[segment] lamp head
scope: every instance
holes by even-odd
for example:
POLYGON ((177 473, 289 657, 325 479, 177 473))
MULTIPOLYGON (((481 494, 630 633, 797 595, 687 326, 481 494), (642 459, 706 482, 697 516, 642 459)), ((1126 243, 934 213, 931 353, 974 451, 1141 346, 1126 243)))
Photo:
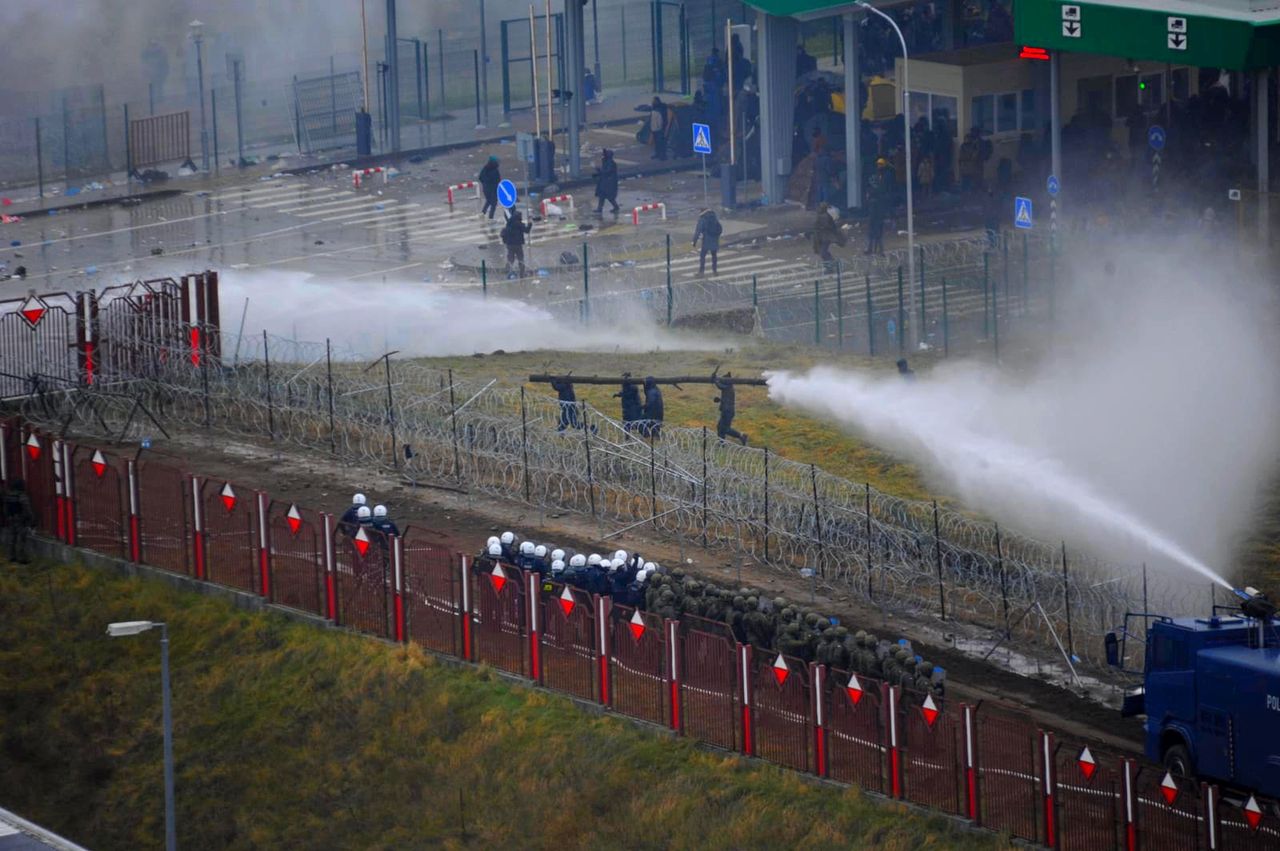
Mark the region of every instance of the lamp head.
POLYGON ((150 621, 128 621, 109 624, 107 628, 107 634, 111 637, 123 637, 135 635, 149 630, 158 625, 150 621))

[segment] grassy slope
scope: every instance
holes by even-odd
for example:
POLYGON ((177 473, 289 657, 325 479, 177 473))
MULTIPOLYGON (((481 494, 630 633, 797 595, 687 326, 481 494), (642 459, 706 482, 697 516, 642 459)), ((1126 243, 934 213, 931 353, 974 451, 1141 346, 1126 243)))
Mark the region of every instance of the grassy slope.
POLYGON ((20 568, 0 562, 0 802, 98 850, 155 848, 163 826, 158 656, 156 638, 107 639, 105 623, 144 616, 170 623, 175 710, 179 838, 183 848, 422 848, 426 847, 687 848, 841 847, 903 849, 1007 847, 998 837, 960 832, 946 821, 867 801, 856 791, 809 783, 790 773, 698 750, 688 742, 656 737, 614 717, 590 715, 562 699, 511 685, 489 674, 443 666, 418 651, 234 610, 222 600, 171 591, 159 583, 124 580, 74 566, 20 568), (466 841, 459 823, 459 795, 465 800, 466 841))

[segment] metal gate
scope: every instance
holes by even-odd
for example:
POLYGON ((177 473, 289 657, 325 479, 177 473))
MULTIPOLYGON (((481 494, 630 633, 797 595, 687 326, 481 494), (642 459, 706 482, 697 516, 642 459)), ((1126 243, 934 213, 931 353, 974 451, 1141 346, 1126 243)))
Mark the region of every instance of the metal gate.
POLYGON ((335 561, 337 609, 338 623, 372 635, 390 638, 390 556, 388 539, 383 533, 366 527, 359 527, 353 537, 340 534, 335 543, 335 561))
POLYGON ((820 698, 825 700, 827 763, 828 775, 833 779, 881 793, 885 790, 883 715, 881 683, 871 678, 833 669, 824 679, 826 686, 820 698))
POLYGON ((216 274, 200 275, 202 290, 212 280, 215 292, 204 299, 196 298, 195 303, 201 310, 194 318, 190 314, 191 299, 184 299, 184 285, 172 279, 154 279, 106 288, 93 299, 91 310, 93 325, 85 346, 89 382, 154 376, 176 359, 181 360, 185 349, 190 345, 190 325, 217 324, 215 316, 206 316, 209 297, 216 302, 216 274))
POLYGON ((69 293, 53 293, 0 301, 0 399, 31 395, 45 390, 75 386, 79 383, 78 357, 77 297, 69 293))
POLYGON ((253 593, 261 592, 257 566, 259 554, 256 500, 252 491, 246 488, 239 488, 231 483, 205 479, 200 490, 204 559, 206 578, 213 582, 253 593))
POLYGON ((443 547, 426 542, 426 532, 410 527, 405 530, 402 541, 403 589, 407 637, 431 650, 461 657, 461 638, 460 633, 462 609, 459 574, 452 552, 443 547))
POLYGON ((1117 770, 1118 760, 1073 743, 1060 743, 1054 753, 1057 848, 1063 851, 1095 851, 1100 848, 1122 847, 1119 814, 1121 803, 1117 770))
POLYGON ((77 545, 122 558, 127 555, 127 529, 125 495, 125 482, 119 461, 91 447, 76 447, 73 453, 73 472, 76 531, 75 538, 77 545))
POLYGON ((136 474, 138 486, 139 558, 144 563, 185 575, 192 575, 190 509, 192 504, 190 492, 191 480, 177 469, 143 457, 136 462, 136 474))
POLYGON ((129 175, 139 177, 138 169, 166 162, 190 163, 190 111, 181 111, 137 119, 130 119, 127 132, 127 164, 129 175))
POLYGON ((671 0, 651 0, 650 11, 652 80, 655 92, 672 92, 686 95, 690 93, 690 63, 688 29, 684 3, 671 0), (668 89, 666 85, 667 77, 672 72, 678 73, 678 89, 668 89))
POLYGON ((610 705, 617 712, 662 725, 669 721, 668 677, 664 623, 660 616, 615 604, 610 612, 610 705))
POLYGON ((905 797, 912 802, 956 814, 962 812, 960 786, 961 774, 958 755, 959 716, 946 711, 942 700, 903 689, 900 704, 900 728, 903 732, 903 774, 905 797))
MULTIPOLYGON (((500 22, 502 65, 503 109, 505 114, 534 107, 534 78, 536 72, 539 97, 545 102, 548 84, 545 78, 547 33, 545 16, 535 16, 533 31, 536 44, 537 64, 535 69, 530 36, 530 22, 528 18, 507 19, 500 22)), ((554 13, 551 17, 553 47, 552 55, 557 81, 563 81, 567 77, 564 62, 564 22, 562 13, 554 13)), ((558 82, 554 89, 563 85, 558 82)))
POLYGON ((569 586, 552 583, 550 593, 540 593, 541 631, 539 637, 541 648, 540 673, 543 685, 588 700, 597 699, 595 629, 596 620, 592 596, 569 586))
POLYGON ((323 583, 325 560, 323 521, 315 512, 289 504, 272 501, 268 509, 269 591, 271 602, 323 616, 326 610, 323 583))
POLYGON ((474 564, 471 577, 475 609, 475 660, 523 676, 528 676, 527 610, 524 573, 517 568, 478 558, 474 564))
POLYGON ((753 655, 751 698, 754 754, 770 762, 805 772, 810 771, 813 763, 811 751, 813 728, 811 686, 808 666, 801 660, 764 651, 753 655))
POLYGON ((299 148, 304 153, 313 153, 326 149, 354 147, 356 143, 356 113, 363 100, 362 78, 359 70, 310 78, 293 80, 295 131, 299 148))
POLYGON ((739 717, 740 699, 736 645, 723 624, 685 615, 679 623, 681 687, 680 691, 681 729, 690 736, 711 745, 731 750, 739 749, 740 721, 739 717))
POLYGON ((1137 846, 1142 851, 1200 851, 1205 833, 1200 807, 1201 800, 1199 787, 1195 783, 1173 777, 1162 768, 1144 766, 1137 771, 1134 780, 1135 810, 1134 814, 1137 846))
POLYGON ((980 824, 998 831, 1006 831, 1015 836, 1035 842, 1042 839, 1040 812, 1042 796, 1036 726, 1030 719, 981 706, 975 714, 976 764, 980 806, 980 824))

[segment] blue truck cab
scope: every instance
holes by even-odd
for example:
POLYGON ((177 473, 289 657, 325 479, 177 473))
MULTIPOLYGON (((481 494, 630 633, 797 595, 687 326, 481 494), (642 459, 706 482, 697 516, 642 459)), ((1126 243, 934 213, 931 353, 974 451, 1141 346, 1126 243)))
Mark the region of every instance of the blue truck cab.
POLYGON ((1248 617, 1216 617, 1206 618, 1161 618, 1151 624, 1146 638, 1144 691, 1126 701, 1125 715, 1145 714, 1145 748, 1147 757, 1161 763, 1178 775, 1199 777, 1229 787, 1256 792, 1271 797, 1280 796, 1280 639, 1274 624, 1248 617))

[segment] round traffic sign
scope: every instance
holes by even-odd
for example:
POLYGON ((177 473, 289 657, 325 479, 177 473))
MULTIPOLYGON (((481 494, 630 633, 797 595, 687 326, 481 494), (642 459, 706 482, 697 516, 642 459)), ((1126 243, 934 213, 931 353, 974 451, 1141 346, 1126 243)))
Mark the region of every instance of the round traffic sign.
POLYGON ((1149 128, 1147 136, 1149 145, 1154 151, 1160 151, 1165 147, 1166 139, 1166 133, 1163 127, 1158 125, 1154 125, 1149 128))
POLYGON ((1050 175, 1047 180, 1047 190, 1050 196, 1056 196, 1060 190, 1060 184, 1056 175, 1050 175))
POLYGON ((499 184, 497 190, 497 195, 499 203, 505 208, 511 208, 516 204, 517 198, 517 189, 514 183, 508 179, 504 179, 499 184))

